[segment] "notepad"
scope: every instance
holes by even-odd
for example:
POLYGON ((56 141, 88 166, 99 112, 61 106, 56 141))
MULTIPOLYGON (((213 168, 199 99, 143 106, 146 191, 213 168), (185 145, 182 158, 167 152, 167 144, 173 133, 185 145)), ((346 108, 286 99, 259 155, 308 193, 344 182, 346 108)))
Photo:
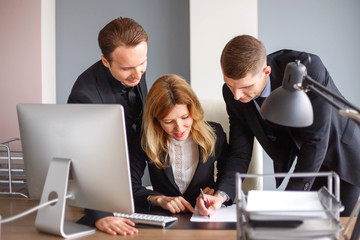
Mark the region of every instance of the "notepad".
POLYGON ((195 210, 191 218, 190 219, 191 222, 236 222, 236 205, 234 204, 230 206, 223 206, 219 209, 216 212, 216 213, 209 218, 208 216, 200 216, 198 213, 197 207, 195 207, 195 210))

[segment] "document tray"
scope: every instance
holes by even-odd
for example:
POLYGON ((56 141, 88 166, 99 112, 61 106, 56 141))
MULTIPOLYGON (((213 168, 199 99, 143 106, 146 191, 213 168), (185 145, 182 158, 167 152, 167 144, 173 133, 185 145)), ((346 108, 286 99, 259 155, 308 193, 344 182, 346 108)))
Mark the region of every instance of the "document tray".
POLYGON ((340 216, 340 212, 343 208, 339 199, 339 177, 333 172, 328 172, 324 173, 298 173, 288 174, 284 173, 268 174, 236 174, 237 220, 237 239, 241 240, 256 239, 275 239, 279 240, 284 239, 313 239, 325 237, 331 239, 339 239, 339 232, 343 229, 339 222, 340 216), (265 177, 263 176, 286 177, 328 177, 328 186, 322 188, 318 191, 249 191, 248 196, 245 195, 241 188, 241 179, 248 177, 265 177))

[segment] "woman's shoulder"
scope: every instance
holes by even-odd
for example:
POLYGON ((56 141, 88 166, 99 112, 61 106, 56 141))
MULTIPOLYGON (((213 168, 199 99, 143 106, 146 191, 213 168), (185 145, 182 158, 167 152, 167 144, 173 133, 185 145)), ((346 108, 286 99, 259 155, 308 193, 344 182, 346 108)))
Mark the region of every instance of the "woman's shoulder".
POLYGON ((206 121, 207 124, 214 129, 215 132, 223 132, 223 128, 222 128, 221 124, 213 121, 206 121))
POLYGON ((209 125, 214 131, 216 138, 215 146, 216 152, 219 150, 219 147, 222 148, 224 147, 224 144, 227 145, 227 139, 226 134, 223 129, 223 128, 220 123, 215 122, 211 121, 207 121, 207 122, 209 125))

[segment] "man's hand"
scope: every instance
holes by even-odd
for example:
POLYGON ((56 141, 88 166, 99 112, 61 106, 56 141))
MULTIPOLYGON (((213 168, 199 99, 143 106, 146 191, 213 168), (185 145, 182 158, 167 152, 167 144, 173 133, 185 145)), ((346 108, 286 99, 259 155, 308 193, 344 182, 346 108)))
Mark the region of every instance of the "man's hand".
POLYGON ((204 195, 205 194, 212 195, 214 194, 214 189, 207 187, 204 189, 203 190, 204 195))
POLYGON ((194 212, 194 209, 189 202, 184 199, 184 198, 180 196, 174 197, 170 197, 162 195, 153 195, 148 198, 149 202, 150 200, 155 206, 159 206, 164 209, 168 210, 173 214, 182 212, 186 210, 189 210, 190 212, 194 212))
POLYGON ((209 208, 206 208, 203 200, 201 195, 198 196, 196 200, 196 204, 198 211, 199 215, 206 216, 212 215, 221 207, 222 203, 226 201, 227 199, 227 197, 225 193, 221 191, 217 191, 214 195, 211 195, 207 193, 206 194, 204 189, 204 195, 206 203, 208 207, 209 208))
POLYGON ((109 216, 110 217, 105 217, 100 219, 96 221, 95 226, 100 230, 109 234, 113 235, 117 235, 117 234, 125 236, 126 235, 132 235, 139 232, 138 231, 134 226, 136 225, 130 220, 119 217, 109 216))

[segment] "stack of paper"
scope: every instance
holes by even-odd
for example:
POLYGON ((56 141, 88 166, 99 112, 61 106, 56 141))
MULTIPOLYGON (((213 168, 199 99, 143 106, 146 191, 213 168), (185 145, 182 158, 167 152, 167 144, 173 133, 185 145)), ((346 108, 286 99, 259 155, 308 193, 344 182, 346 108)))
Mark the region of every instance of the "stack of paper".
POLYGON ((321 203, 317 192, 301 191, 256 191, 254 190, 249 192, 245 210, 250 213, 250 220, 292 220, 320 218, 326 218, 327 216, 321 203))

